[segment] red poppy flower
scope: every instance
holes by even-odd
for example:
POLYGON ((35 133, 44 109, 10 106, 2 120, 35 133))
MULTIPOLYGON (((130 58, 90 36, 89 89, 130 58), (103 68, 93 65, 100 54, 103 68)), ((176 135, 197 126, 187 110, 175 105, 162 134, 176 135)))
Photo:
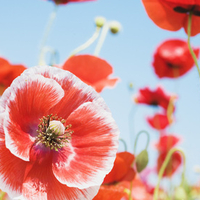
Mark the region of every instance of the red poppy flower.
MULTIPOLYGON (((167 77, 170 78, 176 78, 183 75, 189 71, 194 65, 194 61, 188 48, 188 44, 185 41, 177 39, 171 39, 173 40, 168 40, 164 42, 160 45, 159 46, 154 54, 154 60, 152 64, 154 68, 155 72, 159 78, 167 77)), ((195 48, 197 49, 193 49, 196 56, 197 58, 199 55, 199 48, 195 48)))
MULTIPOLYGON (((170 149, 174 147, 180 140, 181 139, 176 136, 172 135, 165 135, 161 136, 157 145, 156 146, 159 152, 159 156, 157 162, 157 171, 158 173, 160 169, 170 149)), ((180 153, 178 152, 174 152, 172 155, 170 160, 164 172, 163 176, 167 176, 168 177, 172 176, 177 169, 181 164, 182 163, 182 159, 180 153)))
POLYGON ((9 63, 6 59, 2 58, 0 58, 0 95, 2 95, 2 94, 7 87, 9 87, 13 80, 23 72, 26 68, 25 66, 21 65, 13 65, 9 63))
POLYGON ((158 130, 162 130, 164 129, 172 123, 171 119, 169 122, 168 116, 165 114, 160 114, 158 113, 156 114, 152 117, 148 116, 150 117, 147 117, 147 121, 151 127, 158 130))
POLYGON ((134 161, 135 157, 134 155, 128 152, 119 152, 121 153, 117 153, 113 168, 112 169, 108 175, 106 175, 106 176, 103 183, 106 184, 114 183, 117 182, 125 180, 131 181, 134 177, 135 176, 135 172, 131 165, 132 165, 133 161, 134 161))
POLYGON ((177 145, 178 142, 180 142, 180 138, 174 135, 163 135, 159 138, 159 142, 156 144, 156 148, 157 148, 159 152, 169 151, 173 146, 177 145))
POLYGON ((184 28, 186 33, 187 33, 188 21, 188 13, 192 11, 192 21, 191 36, 193 36, 199 33, 200 31, 200 1, 198 0, 146 0, 142 0, 143 3, 145 8, 148 15, 155 24, 161 28, 172 31, 176 31, 180 29, 182 27, 184 28))
POLYGON ((118 129, 103 99, 90 87, 89 87, 71 73, 57 68, 45 66, 46 67, 36 67, 28 69, 15 79, 11 85, 4 93, 1 98, 0 105, 0 171, 1 189, 6 192, 11 196, 23 195, 24 199, 31 200, 40 199, 45 200, 66 199, 75 200, 84 199, 86 200, 91 199, 96 195, 105 175, 109 173, 113 166, 116 154, 118 143, 118 129))
MULTIPOLYGON (((178 152, 174 152, 172 155, 170 160, 166 167, 166 168, 163 174, 163 177, 170 177, 174 174, 181 164, 182 163, 182 159, 180 153, 178 152)), ((164 162, 167 155, 168 151, 167 151, 160 153, 157 161, 157 172, 159 173, 161 167, 163 163, 164 162)))
POLYGON ((128 199, 128 193, 127 195, 126 190, 127 188, 119 184, 115 185, 102 185, 99 190, 97 195, 92 199, 95 200, 123 200, 121 199, 125 200, 128 199))
POLYGON ((135 102, 138 103, 145 104, 153 106, 160 106, 166 110, 167 109, 171 98, 177 98, 173 95, 170 95, 166 94, 164 90, 160 87, 158 87, 154 90, 152 90, 148 87, 143 88, 145 89, 140 89, 138 94, 134 97, 135 102))
MULTIPOLYGON (((136 176, 132 182, 133 183, 125 181, 120 183, 120 185, 125 187, 126 189, 127 187, 127 191, 130 191, 130 184, 132 184, 132 190, 131 194, 132 200, 153 200, 153 199, 152 195, 147 192, 145 184, 140 180, 139 176, 136 176)), ((128 200, 130 199, 126 197, 126 198, 122 199, 124 200, 128 200)))
POLYGON ((97 92, 101 92, 102 91, 104 87, 108 86, 110 87, 114 87, 116 83, 119 79, 117 78, 110 79, 108 75, 112 74, 113 70, 112 66, 106 62, 106 61, 95 56, 89 55, 80 55, 76 56, 73 56, 68 59, 64 64, 61 69, 67 70, 71 72, 87 84, 92 86, 97 92))
POLYGON ((54 3, 58 5, 62 4, 66 4, 72 2, 82 2, 91 1, 95 1, 93 0, 50 0, 48 1, 53 1, 54 3))

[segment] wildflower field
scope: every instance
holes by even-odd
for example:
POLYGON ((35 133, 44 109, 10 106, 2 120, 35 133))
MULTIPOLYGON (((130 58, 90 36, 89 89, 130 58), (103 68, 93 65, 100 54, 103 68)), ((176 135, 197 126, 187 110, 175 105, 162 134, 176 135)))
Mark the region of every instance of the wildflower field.
POLYGON ((121 1, 107 0, 24 0, 12 1, 8 0, 3 2, 0 11, 0 23, 1 27, 0 36, 0 200, 9 200, 13 199, 22 200, 200 200, 200 160, 199 156, 200 148, 200 66, 199 62, 200 54, 200 0, 127 0, 121 1))

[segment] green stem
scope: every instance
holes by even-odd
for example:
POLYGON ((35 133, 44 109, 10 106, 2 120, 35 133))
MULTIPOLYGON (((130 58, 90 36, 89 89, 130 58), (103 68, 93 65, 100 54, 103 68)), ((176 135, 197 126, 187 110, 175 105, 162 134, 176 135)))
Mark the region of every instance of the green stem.
POLYGON ((147 141, 145 149, 147 149, 149 144, 150 138, 149 133, 147 131, 143 130, 139 132, 136 137, 134 145, 134 155, 136 153, 136 149, 137 143, 139 136, 143 133, 145 133, 147 137, 147 141))
POLYGON ((130 187, 129 200, 132 200, 132 180, 130 183, 130 187))
POLYGON ((183 158, 183 168, 182 177, 181 186, 184 182, 185 176, 186 164, 186 160, 185 155, 183 151, 177 148, 174 148, 170 150, 167 155, 161 167, 158 175, 158 179, 157 184, 155 188, 154 193, 153 200, 157 200, 158 198, 159 190, 160 182, 162 178, 164 172, 170 160, 173 153, 178 151, 179 152, 182 154, 183 158))
POLYGON ((97 56, 99 55, 100 51, 105 40, 107 34, 110 27, 110 23, 108 22, 106 22, 103 27, 102 30, 101 35, 98 42, 94 52, 94 55, 97 56))
POLYGON ((194 61, 198 71, 199 75, 200 78, 200 70, 198 65, 197 58, 191 46, 190 41, 191 32, 192 18, 192 10, 189 14, 188 19, 188 25, 187 29, 188 39, 188 47, 194 61))
POLYGON ((51 13, 45 29, 44 32, 42 40, 40 46, 39 61, 39 65, 43 65, 47 64, 45 62, 45 55, 44 51, 47 40, 53 25, 53 23, 55 20, 58 8, 58 5, 55 5, 53 12, 51 13))
POLYGON ((119 142, 120 141, 123 143, 125 151, 127 151, 127 145, 125 141, 121 138, 119 138, 119 142))
POLYGON ((90 39, 88 40, 83 44, 75 49, 71 52, 69 57, 76 55, 77 53, 85 49, 91 45, 98 37, 101 29, 100 27, 96 27, 96 29, 94 33, 90 39))

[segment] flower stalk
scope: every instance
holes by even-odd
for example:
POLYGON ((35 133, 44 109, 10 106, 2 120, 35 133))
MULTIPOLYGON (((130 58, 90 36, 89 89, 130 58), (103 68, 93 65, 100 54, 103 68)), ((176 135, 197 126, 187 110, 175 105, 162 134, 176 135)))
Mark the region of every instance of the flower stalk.
POLYGON ((158 179, 157 184, 155 188, 154 193, 153 200, 157 200, 158 198, 159 190, 160 182, 163 176, 165 170, 174 152, 180 152, 183 158, 183 169, 182 176, 181 185, 185 184, 184 183, 185 177, 186 164, 186 160, 184 152, 180 149, 176 148, 174 148, 170 150, 167 155, 161 167, 158 175, 158 179))
POLYGON ((188 35, 188 47, 194 61, 198 71, 199 76, 200 78, 200 70, 197 60, 197 58, 191 46, 190 40, 191 34, 192 19, 192 12, 193 11, 189 12, 188 21, 188 25, 187 29, 188 35))
POLYGON ((52 27, 56 17, 58 8, 58 5, 55 5, 53 12, 51 13, 45 29, 44 32, 43 36, 39 49, 40 49, 39 52, 40 50, 39 57, 39 65, 43 65, 47 64, 45 62, 45 46, 49 35, 52 29, 52 27))

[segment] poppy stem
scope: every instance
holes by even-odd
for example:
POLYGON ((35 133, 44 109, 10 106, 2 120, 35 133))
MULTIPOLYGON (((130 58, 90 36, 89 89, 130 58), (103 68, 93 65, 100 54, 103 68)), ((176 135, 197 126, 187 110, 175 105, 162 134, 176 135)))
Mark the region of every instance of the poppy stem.
POLYGON ((71 52, 69 57, 76 55, 77 53, 87 48, 98 38, 101 28, 102 27, 96 27, 96 29, 94 33, 91 38, 86 41, 86 42, 75 49, 71 52))
POLYGON ((49 35, 53 25, 53 23, 55 20, 58 8, 58 5, 55 5, 54 9, 50 15, 49 19, 45 28, 42 40, 39 47, 40 50, 38 51, 40 51, 39 56, 39 65, 43 65, 47 64, 45 62, 45 46, 49 35))
POLYGON ((149 144, 150 138, 149 133, 147 131, 143 130, 139 132, 136 137, 134 145, 134 155, 136 153, 136 149, 137 143, 139 136, 143 133, 145 133, 147 137, 147 141, 146 145, 145 150, 147 150, 149 144))
POLYGON ((119 142, 120 141, 123 143, 125 151, 127 151, 127 145, 125 141, 121 138, 119 138, 119 142))
POLYGON ((167 155, 161 167, 158 175, 158 179, 157 184, 155 188, 154 193, 153 200, 157 200, 158 198, 159 190, 160 182, 164 173, 165 170, 170 160, 173 153, 178 151, 179 152, 182 154, 183 160, 183 167, 182 178, 181 185, 185 184, 184 183, 185 177, 186 164, 186 160, 184 152, 180 149, 176 148, 174 148, 170 150, 167 155))
POLYGON ((6 192, 1 191, 3 192, 0 193, 0 200, 3 200, 5 195, 6 195, 6 192))
POLYGON ((132 189, 133 181, 130 182, 130 187, 129 200, 132 200, 132 189))
POLYGON ((106 22, 103 27, 102 30, 99 40, 95 49, 94 54, 95 56, 99 56, 100 51, 105 40, 107 34, 110 27, 110 23, 108 22, 106 22))
POLYGON ((200 78, 200 70, 198 65, 197 58, 191 46, 190 40, 191 32, 192 18, 192 11, 189 13, 188 22, 187 32, 188 36, 188 47, 194 61, 198 71, 199 75, 200 78))

